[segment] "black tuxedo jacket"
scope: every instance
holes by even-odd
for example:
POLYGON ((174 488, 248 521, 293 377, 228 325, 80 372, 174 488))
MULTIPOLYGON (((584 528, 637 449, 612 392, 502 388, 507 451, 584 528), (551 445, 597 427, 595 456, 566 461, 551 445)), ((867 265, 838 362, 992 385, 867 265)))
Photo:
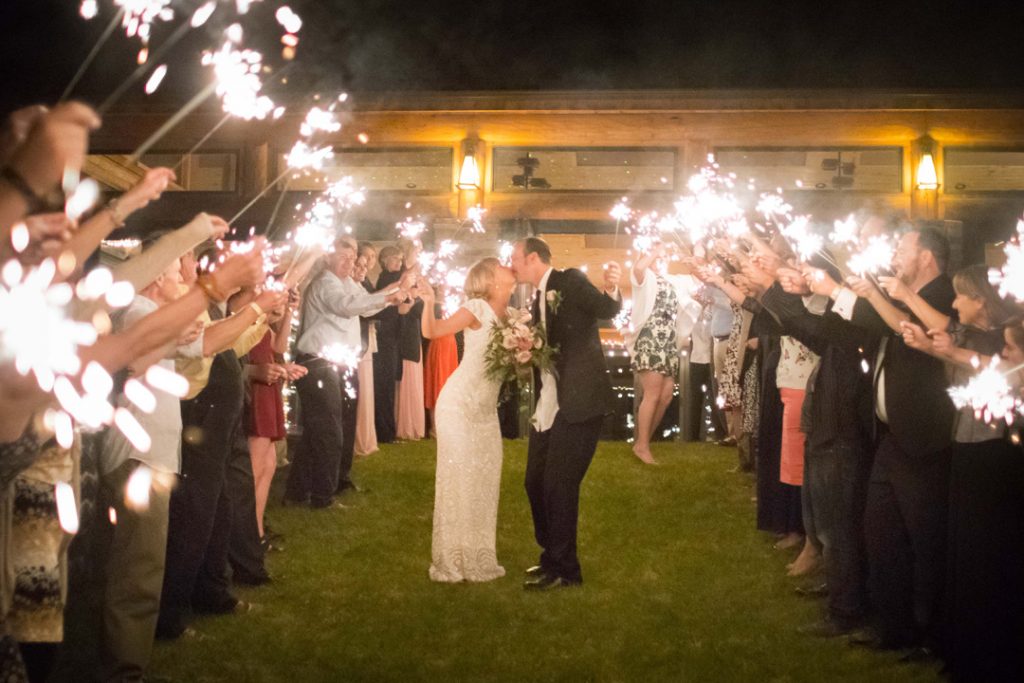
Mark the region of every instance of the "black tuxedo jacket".
MULTIPOLYGON (((947 392, 948 382, 943 362, 933 357, 906 346, 900 336, 891 330, 867 301, 858 298, 855 307, 851 326, 834 313, 825 313, 823 320, 833 339, 851 335, 851 327, 858 328, 868 337, 864 342, 885 341, 886 347, 881 368, 885 371, 885 409, 889 430, 903 451, 908 454, 923 455, 943 450, 951 444, 955 409, 947 392)), ((934 309, 955 319, 951 301, 956 297, 948 276, 941 275, 930 282, 919 291, 919 295, 934 309)), ((873 382, 872 396, 877 397, 878 372, 872 367, 873 382)), ((912 314, 913 321, 920 323, 912 314)))
MULTIPOLYGON (((614 398, 600 340, 598 321, 614 318, 621 308, 621 299, 614 299, 594 287, 583 273, 576 269, 552 270, 546 285, 546 290, 539 292, 533 306, 534 319, 540 321, 540 305, 546 306, 546 331, 549 345, 558 348, 555 365, 557 377, 559 412, 568 423, 578 423, 611 413, 614 409, 614 398), (547 294, 553 291, 560 293, 561 300, 556 312, 552 310, 547 294)), ((538 388, 538 398, 541 385, 539 372, 535 372, 535 384, 538 388)))

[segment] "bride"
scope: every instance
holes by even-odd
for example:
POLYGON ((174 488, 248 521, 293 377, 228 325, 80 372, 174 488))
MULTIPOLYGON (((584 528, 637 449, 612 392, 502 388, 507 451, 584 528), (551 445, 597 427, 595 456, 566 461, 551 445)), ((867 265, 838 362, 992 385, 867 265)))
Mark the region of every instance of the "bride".
POLYGON ((440 321, 435 318, 433 289, 424 283, 416 292, 423 299, 422 332, 428 339, 464 331, 464 353, 460 364, 444 385, 436 404, 437 457, 430 579, 437 582, 488 581, 504 576, 506 570, 498 564, 495 549, 496 524, 503 453, 497 408, 500 383, 487 379, 484 358, 492 324, 504 314, 515 282, 514 274, 495 258, 484 258, 468 271, 465 285, 466 303, 449 318, 440 321))

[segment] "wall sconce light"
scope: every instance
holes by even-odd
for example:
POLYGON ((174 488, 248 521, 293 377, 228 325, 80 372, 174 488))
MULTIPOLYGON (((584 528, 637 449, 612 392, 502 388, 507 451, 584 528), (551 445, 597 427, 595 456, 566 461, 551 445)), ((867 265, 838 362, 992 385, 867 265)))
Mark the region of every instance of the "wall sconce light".
POLYGON ((481 182, 479 166, 475 157, 475 148, 471 145, 467 145, 457 184, 458 190, 478 190, 481 186, 481 182))
POLYGON ((936 168, 932 152, 932 144, 930 139, 926 138, 922 145, 922 153, 917 170, 916 179, 917 180, 916 187, 920 190, 937 190, 939 186, 936 168))
POLYGON ((935 164, 931 152, 923 154, 919 163, 917 174, 917 188, 921 190, 934 190, 938 189, 938 182, 935 164))

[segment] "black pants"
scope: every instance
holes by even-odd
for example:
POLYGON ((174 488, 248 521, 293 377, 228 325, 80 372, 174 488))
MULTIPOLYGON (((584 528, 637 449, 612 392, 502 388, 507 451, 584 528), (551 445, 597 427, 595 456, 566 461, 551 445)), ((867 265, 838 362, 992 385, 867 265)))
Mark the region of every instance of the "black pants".
POLYGON ((378 337, 379 349, 374 358, 373 369, 374 373, 375 417, 375 427, 378 443, 393 443, 396 438, 397 428, 395 411, 396 389, 401 361, 398 355, 397 346, 391 346, 397 342, 382 343, 381 337, 378 337))
POLYGON ((1024 681, 1024 451, 1002 439, 975 443, 956 443, 953 447, 949 517, 949 554, 947 585, 946 647, 944 654, 954 681, 1024 681))
POLYGON ((829 589, 828 606, 829 616, 838 623, 848 626, 855 626, 867 616, 867 564, 864 543, 864 515, 871 458, 858 443, 837 439, 824 446, 807 447, 802 492, 804 503, 804 524, 808 534, 813 534, 821 544, 826 578, 829 589))
POLYGON ((702 441, 702 435, 712 429, 718 438, 725 438, 727 434, 727 425, 721 410, 717 406, 717 390, 711 363, 694 363, 690 362, 690 371, 688 405, 691 429, 690 434, 686 435, 686 441, 702 441), (710 424, 705 423, 708 413, 710 417, 710 424))
POLYGON ((891 434, 886 434, 882 439, 875 456, 869 484, 865 517, 865 530, 869 564, 869 586, 871 601, 879 621, 880 633, 886 644, 895 647, 938 642, 940 637, 938 621, 946 560, 946 527, 948 507, 950 456, 948 451, 933 453, 908 453, 902 450, 891 434))
POLYGON ((203 404, 197 400, 182 402, 183 433, 181 478, 171 495, 166 563, 157 633, 161 637, 177 637, 184 629, 190 612, 215 613, 231 611, 238 600, 230 593, 227 572, 232 517, 231 500, 226 488, 226 472, 241 409, 240 405, 232 412, 227 406, 203 404))
POLYGON ((343 382, 334 366, 323 361, 309 362, 309 373, 296 383, 301 409, 302 438, 292 461, 286 488, 286 498, 300 503, 308 498, 314 507, 324 507, 329 505, 338 486, 338 479, 344 447, 343 408, 342 400, 343 382))
POLYGON ((342 381, 341 404, 343 429, 342 450, 339 468, 337 490, 339 492, 353 485, 350 474, 353 462, 356 430, 359 384, 357 371, 353 369, 342 374, 342 381))
POLYGON ((238 581, 245 583, 256 583, 266 580, 267 574, 264 564, 264 553, 259 534, 256 516, 255 484, 251 458, 247 443, 239 439, 235 443, 227 469, 226 490, 230 499, 232 512, 229 557, 233 577, 238 581))
POLYGON ((540 564, 548 574, 560 577, 571 582, 582 582, 582 576, 577 554, 577 530, 580 486, 595 452, 603 420, 601 416, 579 423, 568 423, 559 412, 551 429, 545 432, 530 431, 525 485, 531 507, 536 539, 542 550, 540 564))

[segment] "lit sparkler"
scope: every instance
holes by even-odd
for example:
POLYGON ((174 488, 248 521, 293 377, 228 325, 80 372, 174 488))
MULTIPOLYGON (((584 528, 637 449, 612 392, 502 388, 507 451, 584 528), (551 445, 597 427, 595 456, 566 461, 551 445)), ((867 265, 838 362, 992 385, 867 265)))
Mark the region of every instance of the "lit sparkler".
POLYGON ((1019 403, 1005 375, 998 368, 1001 359, 997 355, 988 366, 982 369, 969 380, 967 384, 949 388, 948 392, 954 403, 959 408, 970 407, 974 412, 976 418, 987 422, 1005 420, 1008 424, 1013 421, 1014 413, 1019 403))
POLYGON ((887 235, 880 235, 869 238, 867 242, 860 250, 853 253, 850 257, 847 264, 850 271, 860 276, 877 274, 890 268, 895 251, 892 243, 887 235))
POLYGON ((1017 235, 1004 246, 1005 262, 1000 269, 989 269, 989 281, 998 287, 999 294, 1004 297, 1009 296, 1019 301, 1024 301, 1024 248, 1021 244, 1021 237, 1024 233, 1024 220, 1018 220, 1016 228, 1017 235))

